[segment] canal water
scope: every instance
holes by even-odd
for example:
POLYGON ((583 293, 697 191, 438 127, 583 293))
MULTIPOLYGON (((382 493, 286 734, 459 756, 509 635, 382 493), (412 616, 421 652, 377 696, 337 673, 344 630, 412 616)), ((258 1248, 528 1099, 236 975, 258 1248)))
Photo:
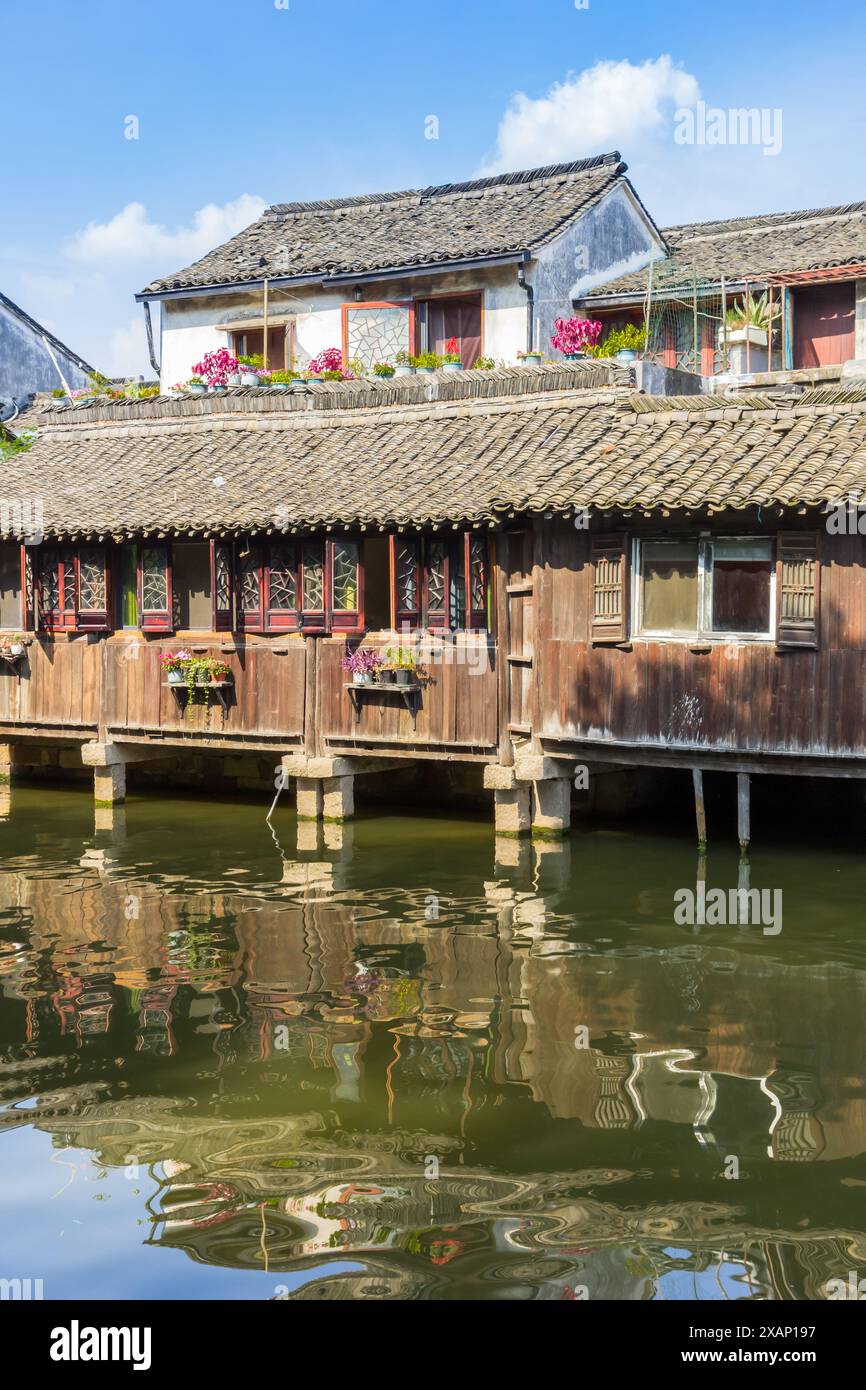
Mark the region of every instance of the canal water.
POLYGON ((270 828, 260 803, 139 796, 97 833, 87 792, 15 786, 0 822, 0 1278, 40 1280, 46 1298, 697 1299, 824 1299, 834 1279, 866 1278, 866 857, 853 845, 756 844, 746 868, 728 839, 700 862, 688 832, 605 827, 576 830, 562 847, 495 842, 489 821, 375 812, 344 828, 302 825, 280 808, 270 828), (716 887, 779 893, 773 920, 731 920, 701 909, 716 887))

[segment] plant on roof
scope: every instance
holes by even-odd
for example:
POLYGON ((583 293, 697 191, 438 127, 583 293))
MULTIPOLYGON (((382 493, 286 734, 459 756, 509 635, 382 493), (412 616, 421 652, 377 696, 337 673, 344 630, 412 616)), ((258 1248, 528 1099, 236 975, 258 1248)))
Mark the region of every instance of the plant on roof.
POLYGON ((378 362, 373 364, 373 374, 378 377, 383 378, 391 378, 394 374, 394 366, 388 362, 378 362))
POLYGON ((495 360, 489 356, 479 356, 473 364, 473 369, 490 370, 494 369, 496 365, 495 360))
POLYGON ((255 370, 263 368, 264 364, 264 359, 263 354, 246 354, 238 357, 237 361, 240 366, 255 370))
POLYGON ((768 333, 774 320, 782 310, 778 302, 770 303, 766 292, 757 298, 748 293, 726 312, 726 325, 735 330, 742 329, 750 326, 768 333))
POLYGON ((201 362, 193 366, 194 377, 210 386, 217 387, 226 385, 228 376, 238 371, 238 361, 226 348, 222 347, 212 352, 206 353, 201 362))
POLYGON ((271 384, 289 384, 296 379, 296 373, 289 370, 278 369, 270 373, 270 380, 271 384))
POLYGON ((311 360, 309 367, 310 373, 323 376, 327 373, 338 372, 342 377, 343 367, 343 358, 342 351, 338 348, 330 348, 324 350, 311 360))
POLYGON ((409 358, 409 364, 417 369, 437 369, 443 364, 443 358, 439 355, 432 351, 428 351, 421 354, 409 358))
POLYGON ((560 317, 555 319, 555 332, 551 338, 551 346, 565 355, 571 355, 582 352, 596 345, 601 335, 603 326, 601 322, 588 319, 581 319, 573 316, 567 320, 560 317))
POLYGON ((52 397, 56 399, 62 399, 66 398, 67 393, 64 388, 54 388, 51 393, 52 397))
POLYGON ((589 355, 596 358, 613 358, 618 351, 625 350, 642 351, 646 345, 646 328, 629 322, 620 329, 611 330, 597 345, 588 349, 589 355))
POLYGON ((529 351, 517 351, 517 357, 518 361, 531 360, 529 359, 542 361, 543 359, 541 352, 535 348, 529 351))
POLYGON ((450 337, 445 344, 445 352, 442 360, 446 364, 462 364, 462 360, 459 348, 459 344, 456 337, 450 337))
POLYGON ((188 385, 201 385, 205 384, 202 377, 198 375, 192 375, 189 379, 188 385))
POLYGON ((401 349, 395 354, 395 365, 406 366, 411 365, 411 360, 408 351, 401 349))

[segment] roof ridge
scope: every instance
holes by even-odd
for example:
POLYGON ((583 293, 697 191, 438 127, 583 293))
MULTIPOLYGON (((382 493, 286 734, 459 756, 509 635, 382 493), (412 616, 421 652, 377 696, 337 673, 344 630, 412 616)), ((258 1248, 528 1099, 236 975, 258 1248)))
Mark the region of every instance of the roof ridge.
POLYGON ((719 228, 715 233, 708 231, 704 234, 707 238, 733 233, 750 224, 756 226, 771 223, 775 225, 799 224, 813 220, 825 220, 835 217, 851 216, 859 212, 866 212, 866 200, 842 205, 811 209, 804 209, 747 215, 729 219, 711 219, 661 228, 665 237, 706 228, 719 228))
POLYGON ((621 175, 627 168, 618 149, 580 160, 487 176, 469 180, 380 193, 356 195, 338 198, 272 204, 261 216, 314 213, 365 207, 400 201, 423 201, 457 194, 518 186, 528 183, 573 176, 609 166, 621 175))

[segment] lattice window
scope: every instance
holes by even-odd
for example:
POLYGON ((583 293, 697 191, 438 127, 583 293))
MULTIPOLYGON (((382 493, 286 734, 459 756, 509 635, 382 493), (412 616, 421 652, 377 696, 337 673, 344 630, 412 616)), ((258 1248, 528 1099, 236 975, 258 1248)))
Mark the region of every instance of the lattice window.
POLYGON ((427 584, 427 604, 428 612, 433 611, 437 612, 444 611, 446 607, 446 596, 447 548, 443 542, 431 542, 427 548, 426 564, 427 584))
POLYGON ((333 546, 333 563, 332 584, 333 606, 336 610, 355 612, 358 608, 358 546, 353 542, 335 542, 333 546))
POLYGON ((470 541, 470 605, 473 611, 478 610, 486 610, 487 598, 487 542, 481 537, 473 536, 470 541))
POLYGON ((107 607, 105 576, 105 554, 101 549, 83 548, 79 552, 79 608, 86 611, 104 611, 107 607))
POLYGON ((256 556, 249 555, 241 558, 240 575, 241 607, 246 612, 258 611, 260 607, 261 589, 260 574, 256 556))
POLYGON ((347 359, 351 361, 358 359, 368 371, 377 362, 394 362, 397 352, 410 352, 410 307, 406 305, 353 305, 346 308, 347 359))
POLYGON ((280 610, 295 610, 297 606, 297 579, 294 547, 289 543, 276 543, 271 547, 269 580, 270 608, 280 610))
POLYGON ((165 551, 160 548, 143 547, 141 561, 142 583, 142 606, 144 610, 163 612, 168 609, 168 576, 165 551))
POLYGON ((226 546, 218 545, 215 549, 214 565, 215 577, 215 602, 218 610, 231 610, 231 576, 230 553, 226 546))
POLYGON ((324 560, 322 546, 313 544, 303 546, 303 608, 305 612, 319 612, 324 610, 324 560))
POLYGON ((416 542, 400 542, 397 553, 397 609, 413 612, 420 611, 419 587, 418 547, 416 542))

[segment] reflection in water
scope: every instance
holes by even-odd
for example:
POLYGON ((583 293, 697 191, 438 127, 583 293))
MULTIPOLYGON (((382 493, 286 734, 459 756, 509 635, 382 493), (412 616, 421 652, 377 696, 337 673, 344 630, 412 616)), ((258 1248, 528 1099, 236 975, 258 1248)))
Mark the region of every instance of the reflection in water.
POLYGON ((124 1246, 114 1293, 140 1288, 143 1265, 173 1253, 174 1296, 200 1296, 208 1269, 262 1276, 253 1296, 300 1298, 821 1298, 827 1282, 865 1264, 866 1112, 862 1043, 866 966, 859 919, 866 869, 843 854, 753 852, 750 869, 723 853, 699 859, 677 839, 585 831, 563 846, 496 841, 485 823, 379 817, 347 827, 300 825, 279 811, 270 830, 259 806, 144 800, 92 834, 86 796, 14 789, 11 815, 0 828, 0 1156, 21 1234, 37 1244, 48 1291, 61 1272, 84 1180, 121 1178, 136 1220, 104 1215, 105 1239, 124 1246), (785 931, 770 940, 756 927, 675 927, 672 899, 682 883, 785 889, 785 931), (28 1198, 30 1174, 51 1166, 48 1200, 28 1198))

